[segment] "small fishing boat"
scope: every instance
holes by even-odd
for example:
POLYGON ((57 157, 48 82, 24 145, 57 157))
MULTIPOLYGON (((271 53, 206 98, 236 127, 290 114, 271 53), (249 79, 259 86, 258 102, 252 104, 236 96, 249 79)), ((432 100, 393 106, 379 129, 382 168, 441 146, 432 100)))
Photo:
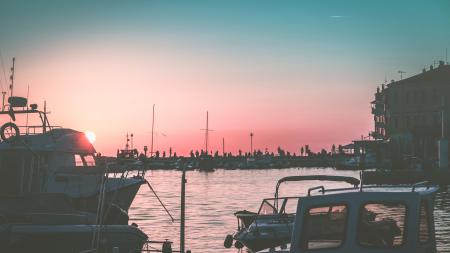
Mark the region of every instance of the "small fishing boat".
POLYGON ((271 251, 269 252, 300 253, 311 252, 324 253, 365 252, 396 253, 411 253, 436 252, 435 228, 433 212, 434 206, 434 197, 439 188, 427 182, 422 182, 411 185, 370 185, 352 188, 326 189, 322 186, 310 188, 307 195, 298 198, 296 217, 292 233, 289 250, 271 251), (316 217, 325 215, 329 217, 321 221, 320 226, 315 223, 316 217), (342 220, 343 225, 337 228, 335 224, 336 220, 342 220))
MULTIPOLYGON (((264 199, 257 213, 251 212, 245 210, 234 213, 238 220, 238 228, 236 233, 232 236, 227 236, 228 243, 225 245, 231 247, 230 240, 237 240, 237 246, 245 246, 250 250, 254 252, 269 248, 273 248, 284 245, 290 242, 291 238, 292 230, 295 218, 295 214, 298 197, 279 197, 279 189, 281 184, 285 182, 314 181, 329 181, 346 182, 356 187, 360 184, 360 180, 352 177, 317 175, 310 175, 308 176, 292 176, 281 178, 277 183, 274 198, 264 199)), ((319 225, 324 217, 318 215, 314 222, 319 225)), ((341 220, 336 219, 336 228, 342 225, 341 220)))

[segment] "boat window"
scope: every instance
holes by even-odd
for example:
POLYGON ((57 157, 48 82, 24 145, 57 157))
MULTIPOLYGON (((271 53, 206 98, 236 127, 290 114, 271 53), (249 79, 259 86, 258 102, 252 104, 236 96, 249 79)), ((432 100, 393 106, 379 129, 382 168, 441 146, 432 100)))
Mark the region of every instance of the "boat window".
POLYGON ((385 248, 389 248, 401 246, 403 244, 404 238, 406 210, 406 205, 399 203, 371 203, 363 206, 360 211, 358 229, 358 241, 360 245, 368 247, 385 248))
POLYGON ((75 166, 78 167, 84 166, 84 165, 81 155, 77 154, 74 155, 75 162, 75 166))
POLYGON ((85 155, 84 157, 83 155, 84 162, 85 160, 85 165, 88 166, 94 166, 96 165, 95 160, 93 156, 94 155, 85 155))
POLYGON ((297 210, 298 198, 286 198, 284 202, 283 200, 281 207, 279 211, 279 213, 290 214, 295 214, 297 210))
POLYGON ((277 212, 274 206, 271 204, 266 200, 264 200, 261 206, 258 214, 261 215, 269 215, 276 214, 277 212))
POLYGON ((429 216, 427 208, 426 201, 422 201, 421 203, 420 212, 419 231, 419 242, 423 244, 428 243, 430 239, 429 230, 430 232, 429 216))
POLYGON ((303 228, 301 234, 302 238, 301 242, 302 244, 302 248, 306 250, 327 249, 340 247, 344 242, 346 230, 346 225, 348 216, 347 205, 335 205, 333 206, 324 206, 311 208, 305 215, 303 228))

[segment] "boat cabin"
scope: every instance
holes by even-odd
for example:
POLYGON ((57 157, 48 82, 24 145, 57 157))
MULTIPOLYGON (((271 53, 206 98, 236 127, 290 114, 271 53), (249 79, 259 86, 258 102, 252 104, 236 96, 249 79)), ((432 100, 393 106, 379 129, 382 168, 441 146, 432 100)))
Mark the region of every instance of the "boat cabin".
POLYGON ((298 198, 297 212, 292 234, 290 253, 305 253, 309 252, 320 253, 331 252, 335 253, 360 252, 375 252, 409 253, 413 252, 428 253, 436 252, 434 220, 433 214, 434 196, 439 187, 421 184, 410 186, 365 186, 360 188, 336 189, 325 190, 322 186, 310 189, 308 195, 298 198))
MULTIPOLYGON (((67 189, 69 181, 74 181, 82 174, 86 175, 97 174, 98 177, 103 175, 103 168, 96 166, 95 155, 95 149, 88 140, 84 133, 69 129, 57 128, 42 134, 15 136, 12 140, 0 142, 0 171, 3 175, 0 178, 0 194, 20 194, 46 192, 64 192, 63 188, 67 189)), ((97 179, 93 179, 92 183, 96 183, 97 179)))

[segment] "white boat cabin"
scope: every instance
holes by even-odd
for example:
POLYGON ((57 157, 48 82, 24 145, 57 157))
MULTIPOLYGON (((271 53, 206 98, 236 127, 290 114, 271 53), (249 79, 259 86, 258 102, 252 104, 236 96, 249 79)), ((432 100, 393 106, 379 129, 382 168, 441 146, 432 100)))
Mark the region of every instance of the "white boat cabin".
POLYGON ((335 189, 327 190, 322 187, 312 188, 308 196, 299 197, 297 207, 296 218, 291 240, 290 250, 285 252, 296 253, 305 253, 309 252, 320 253, 346 253, 350 252, 381 253, 431 253, 436 252, 434 220, 433 214, 434 196, 439 187, 434 186, 417 185, 413 186, 365 186, 361 188, 335 189))

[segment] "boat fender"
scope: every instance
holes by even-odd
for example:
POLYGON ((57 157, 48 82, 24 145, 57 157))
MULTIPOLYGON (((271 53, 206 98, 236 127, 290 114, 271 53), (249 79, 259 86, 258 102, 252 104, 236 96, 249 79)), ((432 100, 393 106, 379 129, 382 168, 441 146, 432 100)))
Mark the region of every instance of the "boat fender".
POLYGON ((233 236, 229 234, 228 234, 225 239, 224 242, 224 247, 227 248, 231 248, 233 244, 233 236))
POLYGON ((166 240, 167 241, 163 242, 162 247, 162 251, 160 252, 165 253, 172 253, 173 251, 172 252, 171 242, 170 242, 166 240))
POLYGON ((234 246, 236 247, 234 248, 240 249, 244 247, 244 245, 239 241, 235 241, 234 246))

